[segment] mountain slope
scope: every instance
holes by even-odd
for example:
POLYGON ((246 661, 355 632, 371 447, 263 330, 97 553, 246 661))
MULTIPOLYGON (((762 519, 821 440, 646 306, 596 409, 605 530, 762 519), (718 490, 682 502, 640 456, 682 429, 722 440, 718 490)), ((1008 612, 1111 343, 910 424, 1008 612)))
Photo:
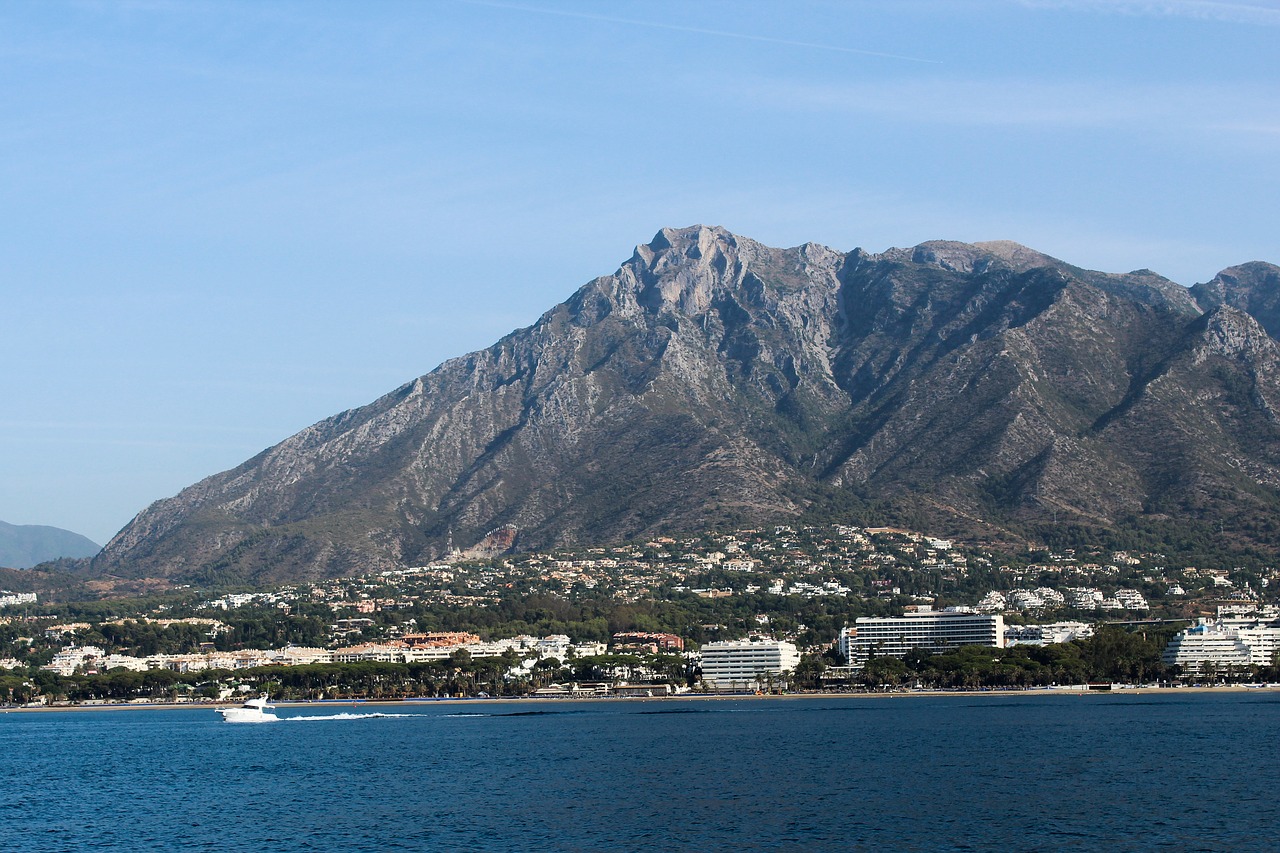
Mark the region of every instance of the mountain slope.
POLYGON ((213 476, 143 511, 94 561, 98 570, 130 575, 164 574, 202 581, 314 577, 427 560, 442 553, 449 538, 469 545, 500 525, 516 528, 516 547, 530 548, 798 516, 812 507, 871 499, 955 531, 1017 537, 1056 522, 1104 528, 1182 513, 1205 518, 1249 518, 1277 504, 1276 342, 1221 290, 1191 292, 1146 270, 1118 276, 1079 269, 1018 245, 935 242, 876 255, 812 245, 776 250, 717 228, 665 229, 613 274, 590 282, 534 324, 481 351, 451 361, 369 405, 318 423, 230 471, 213 476))
POLYGON ((101 547, 80 534, 54 527, 38 525, 13 525, 0 521, 0 566, 11 568, 26 569, 47 561, 63 558, 76 558, 91 557, 99 552, 101 547))

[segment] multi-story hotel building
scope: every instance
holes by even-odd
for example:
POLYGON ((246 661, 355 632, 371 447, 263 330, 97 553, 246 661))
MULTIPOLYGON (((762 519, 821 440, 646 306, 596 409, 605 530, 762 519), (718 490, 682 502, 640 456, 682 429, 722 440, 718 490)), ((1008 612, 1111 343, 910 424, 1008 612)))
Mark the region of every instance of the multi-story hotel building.
POLYGON ((702 678, 708 686, 716 689, 735 688, 755 688, 758 684, 758 678, 777 676, 795 669, 800 661, 800 656, 796 646, 788 641, 754 639, 750 640, 709 642, 702 647, 702 678))
POLYGON ((1004 623, 1002 615, 944 611, 927 611, 907 614, 902 617, 863 617, 856 620, 854 629, 843 628, 838 646, 852 667, 862 668, 870 657, 903 657, 912 649, 919 648, 934 653, 941 653, 961 646, 976 645, 1000 648, 1004 646, 1004 623))
POLYGON ((1167 665, 1179 665, 1186 674, 1205 674, 1210 668, 1220 673, 1229 667, 1246 668, 1251 665, 1264 666, 1273 662, 1280 651, 1280 620, 1271 621, 1239 619, 1225 619, 1214 621, 1201 619, 1198 624, 1183 631, 1173 637, 1163 653, 1162 660, 1167 665))

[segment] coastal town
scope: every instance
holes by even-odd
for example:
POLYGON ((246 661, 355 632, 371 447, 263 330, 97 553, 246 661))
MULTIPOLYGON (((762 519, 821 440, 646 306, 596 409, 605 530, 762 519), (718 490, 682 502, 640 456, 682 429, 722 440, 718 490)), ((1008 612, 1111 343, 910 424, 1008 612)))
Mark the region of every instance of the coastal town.
POLYGON ((18 704, 220 700, 267 685, 282 695, 312 698, 373 694, 572 696, 815 689, 886 689, 907 686, 1023 686, 1127 675, 1099 670, 1087 644, 1102 645, 1098 635, 1145 643, 1144 662, 1127 677, 1180 683, 1261 679, 1274 671, 1280 639, 1276 568, 1172 566, 1162 553, 1032 550, 1015 559, 909 530, 829 525, 756 529, 478 560, 458 554, 432 564, 263 590, 204 591, 187 588, 153 599, 43 604, 32 593, 0 593, 0 700, 18 704), (341 673, 360 666, 392 667, 369 690, 341 673), (949 671, 938 666, 972 648, 998 649, 1001 659, 955 663, 949 671), (1069 661, 1060 649, 1083 649, 1069 661))

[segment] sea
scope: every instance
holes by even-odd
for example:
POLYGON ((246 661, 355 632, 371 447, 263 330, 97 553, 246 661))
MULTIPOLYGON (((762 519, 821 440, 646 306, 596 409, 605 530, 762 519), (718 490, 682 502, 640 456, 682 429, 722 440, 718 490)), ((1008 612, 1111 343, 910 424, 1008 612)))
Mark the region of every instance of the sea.
POLYGON ((227 724, 211 709, 0 712, 0 851, 412 851, 1259 850, 1280 848, 1280 692, 1124 692, 1103 695, 1023 694, 510 702, 486 700, 348 706, 282 706, 277 723, 227 724))

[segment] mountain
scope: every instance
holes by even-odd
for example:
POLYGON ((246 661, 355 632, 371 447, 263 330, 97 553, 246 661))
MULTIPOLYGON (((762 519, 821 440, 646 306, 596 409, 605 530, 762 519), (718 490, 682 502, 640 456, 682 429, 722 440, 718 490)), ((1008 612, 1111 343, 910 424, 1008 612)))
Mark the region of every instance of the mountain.
POLYGON ((663 229, 611 275, 596 278, 535 322, 481 351, 454 359, 370 404, 321 421, 229 471, 204 480, 144 510, 95 557, 94 570, 128 576, 159 575, 199 581, 306 579, 427 561, 444 553, 449 542, 528 549, 789 518, 896 518, 943 532, 1009 542, 1098 533, 1216 535, 1243 547, 1277 548, 1272 516, 1280 505, 1280 392, 1277 343, 1267 332, 1279 290, 1272 265, 1244 264, 1191 291, 1147 270, 1114 275, 1081 269, 1016 244, 935 242, 873 254, 814 245, 778 250, 714 227, 663 229))
POLYGON ((83 536, 70 531, 50 526, 32 525, 13 525, 0 521, 0 566, 11 568, 26 569, 48 561, 64 558, 76 558, 91 557, 100 551, 101 547, 83 536))
POLYGON ((1263 262, 1251 262, 1222 271, 1212 281, 1191 287, 1191 293, 1199 304, 1206 308, 1227 305, 1254 316, 1272 337, 1280 337, 1280 267, 1263 262))

